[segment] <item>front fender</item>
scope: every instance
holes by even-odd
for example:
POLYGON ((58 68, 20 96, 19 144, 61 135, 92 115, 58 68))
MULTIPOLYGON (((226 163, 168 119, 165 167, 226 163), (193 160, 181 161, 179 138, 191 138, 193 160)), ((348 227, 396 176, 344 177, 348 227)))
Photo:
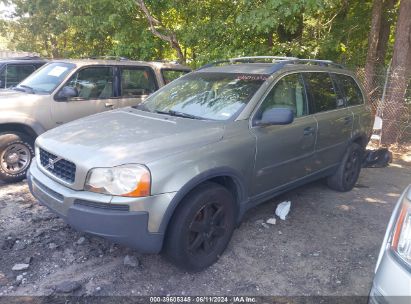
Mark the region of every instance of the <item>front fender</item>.
POLYGON ((19 112, 9 111, 1 111, 0 114, 0 126, 2 125, 9 124, 11 125, 16 124, 26 126, 33 130, 36 135, 38 136, 45 132, 46 130, 41 124, 30 117, 19 112))
POLYGON ((238 209, 237 215, 239 216, 241 213, 241 209, 244 204, 241 203, 247 199, 247 191, 246 186, 244 179, 240 173, 231 168, 227 167, 221 167, 217 168, 214 168, 201 173, 190 180, 179 190, 170 203, 163 218, 159 231, 164 233, 176 209, 185 196, 199 185, 208 180, 218 177, 222 177, 222 176, 231 178, 235 183, 237 195, 236 200, 237 205, 238 209))

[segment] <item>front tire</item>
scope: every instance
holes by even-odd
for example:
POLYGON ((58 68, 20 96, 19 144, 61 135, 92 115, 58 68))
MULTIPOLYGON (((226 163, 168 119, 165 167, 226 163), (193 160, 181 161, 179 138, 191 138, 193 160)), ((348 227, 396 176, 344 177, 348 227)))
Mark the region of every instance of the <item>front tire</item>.
POLYGON ((347 150, 343 157, 342 161, 339 166, 337 170, 334 174, 327 178, 327 183, 330 188, 342 192, 346 192, 352 190, 356 183, 358 179, 361 169, 364 150, 360 145, 356 143, 352 143, 347 150))
POLYGON ((22 134, 16 133, 2 133, 0 136, 0 180, 9 183, 17 182, 22 180, 26 177, 27 171, 34 156, 33 141, 28 137, 22 134))
POLYGON ((169 226, 165 243, 164 252, 167 258, 178 267, 191 271, 201 271, 216 262, 227 246, 235 227, 235 202, 231 193, 224 187, 214 183, 208 182, 201 185, 185 197, 175 212, 169 226))

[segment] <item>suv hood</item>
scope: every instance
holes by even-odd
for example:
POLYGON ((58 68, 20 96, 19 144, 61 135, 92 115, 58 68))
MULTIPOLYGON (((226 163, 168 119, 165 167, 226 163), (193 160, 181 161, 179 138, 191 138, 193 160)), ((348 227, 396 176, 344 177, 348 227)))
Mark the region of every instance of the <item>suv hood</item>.
POLYGON ((34 101, 44 98, 44 95, 32 94, 27 93, 19 91, 6 89, 0 91, 0 111, 7 110, 17 110, 22 107, 25 107, 29 105, 32 106, 34 101))
POLYGON ((96 167, 108 167, 131 163, 146 164, 167 156, 221 140, 223 135, 224 124, 220 122, 196 120, 151 113, 129 108, 102 113, 77 120, 42 134, 37 140, 37 145, 50 152, 73 162, 79 170, 79 165, 85 170, 96 167))

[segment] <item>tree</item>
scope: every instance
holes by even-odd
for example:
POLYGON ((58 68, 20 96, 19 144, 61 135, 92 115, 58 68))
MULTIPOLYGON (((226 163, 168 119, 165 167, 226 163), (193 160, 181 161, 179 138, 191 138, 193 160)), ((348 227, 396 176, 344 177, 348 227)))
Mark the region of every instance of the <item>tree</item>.
POLYGON ((376 94, 379 88, 376 84, 377 74, 382 72, 385 61, 385 59, 392 20, 389 15, 390 12, 394 7, 396 0, 374 0, 372 8, 371 25, 368 40, 368 48, 365 66, 365 89, 371 101, 374 102, 379 94, 376 94))
POLYGON ((383 6, 383 0, 374 0, 373 4, 372 13, 371 25, 368 42, 368 49, 365 68, 365 88, 367 93, 370 94, 374 88, 374 80, 375 68, 377 60, 377 46, 379 42, 380 33, 381 29, 382 18, 383 6))
POLYGON ((384 107, 383 117, 382 144, 388 145, 397 142, 400 133, 399 122, 405 108, 405 96, 411 75, 411 0, 401 0, 396 27, 394 48, 391 67, 388 82, 386 100, 384 107))
POLYGON ((136 0, 136 4, 138 5, 145 15, 149 24, 150 31, 156 36, 161 39, 169 43, 172 48, 176 51, 180 62, 185 64, 186 60, 186 56, 183 53, 179 42, 174 31, 172 31, 164 27, 164 26, 158 19, 154 18, 148 9, 144 1, 145 0, 136 0), (160 27, 162 31, 159 30, 160 27))

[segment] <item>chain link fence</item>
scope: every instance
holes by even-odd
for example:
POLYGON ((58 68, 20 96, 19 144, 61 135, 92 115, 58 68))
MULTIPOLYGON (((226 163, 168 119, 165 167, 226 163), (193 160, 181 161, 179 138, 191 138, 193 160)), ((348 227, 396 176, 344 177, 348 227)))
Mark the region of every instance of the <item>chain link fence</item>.
POLYGON ((405 70, 389 71, 389 67, 381 67, 376 69, 374 74, 366 76, 364 68, 356 68, 355 72, 358 78, 362 83, 368 95, 370 104, 374 114, 383 120, 383 127, 382 137, 385 136, 385 139, 381 138, 382 142, 386 142, 400 144, 404 142, 411 142, 411 77, 406 77, 405 70))

